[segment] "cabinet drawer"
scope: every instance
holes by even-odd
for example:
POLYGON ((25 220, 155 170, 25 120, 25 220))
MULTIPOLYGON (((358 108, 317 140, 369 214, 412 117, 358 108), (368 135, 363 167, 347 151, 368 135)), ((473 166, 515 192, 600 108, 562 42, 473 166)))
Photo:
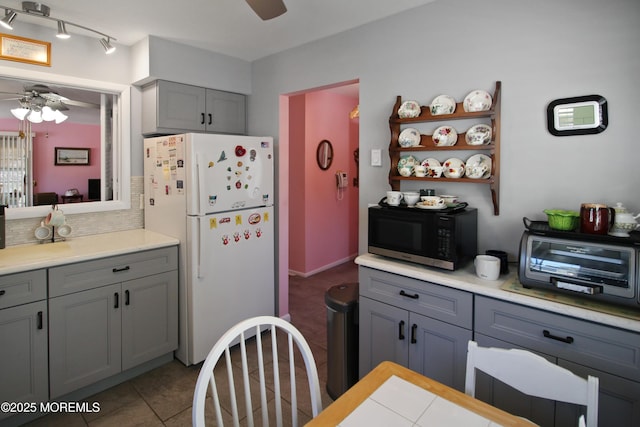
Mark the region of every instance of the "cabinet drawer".
POLYGON ((0 278, 0 309, 46 299, 46 270, 42 269, 2 276, 0 278))
POLYGON ((139 252, 57 267, 49 269, 49 296, 54 297, 124 281, 177 269, 178 256, 177 247, 165 248, 139 252))
POLYGON ((479 333, 503 340, 523 347, 634 380, 640 382, 640 334, 561 315, 480 296, 476 296, 475 315, 475 331, 479 333))
POLYGON ((359 292, 361 296, 365 296, 376 300, 442 321, 469 329, 472 329, 472 321, 473 295, 467 292, 423 281, 377 270, 360 267, 359 272, 359 292))

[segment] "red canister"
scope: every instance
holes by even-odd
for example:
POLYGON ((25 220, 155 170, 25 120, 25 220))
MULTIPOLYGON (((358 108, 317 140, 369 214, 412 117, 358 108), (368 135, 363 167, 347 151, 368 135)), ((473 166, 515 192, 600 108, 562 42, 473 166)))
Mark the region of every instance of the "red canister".
POLYGON ((593 234, 607 234, 614 221, 615 211, 611 208, 604 204, 594 203, 582 203, 580 211, 580 231, 584 233, 593 234))

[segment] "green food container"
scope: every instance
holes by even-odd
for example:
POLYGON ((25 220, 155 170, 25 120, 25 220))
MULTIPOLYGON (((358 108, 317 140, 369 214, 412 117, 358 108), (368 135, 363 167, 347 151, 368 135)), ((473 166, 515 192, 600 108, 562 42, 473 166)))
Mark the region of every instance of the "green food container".
POLYGON ((543 211, 548 217, 549 227, 556 230, 569 231, 573 231, 578 227, 580 214, 577 211, 567 210, 548 209, 543 211))

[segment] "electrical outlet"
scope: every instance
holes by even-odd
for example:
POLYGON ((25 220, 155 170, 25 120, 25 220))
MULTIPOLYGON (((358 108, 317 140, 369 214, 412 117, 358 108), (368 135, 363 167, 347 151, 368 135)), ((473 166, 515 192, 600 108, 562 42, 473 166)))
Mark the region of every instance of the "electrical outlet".
POLYGON ((382 161, 381 150, 379 149, 372 149, 371 152, 371 166, 382 166, 382 161))

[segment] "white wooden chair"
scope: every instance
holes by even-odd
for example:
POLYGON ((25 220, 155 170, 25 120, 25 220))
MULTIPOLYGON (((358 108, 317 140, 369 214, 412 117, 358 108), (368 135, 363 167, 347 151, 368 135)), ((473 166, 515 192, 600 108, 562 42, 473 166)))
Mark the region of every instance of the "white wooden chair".
POLYGON ((524 350, 479 347, 475 341, 469 341, 466 370, 465 393, 475 398, 476 368, 527 395, 580 405, 586 406, 586 427, 596 427, 598 416, 598 397, 599 381, 597 377, 590 376, 585 379, 560 366, 554 364, 540 356, 524 350))
MULTIPOLYGON (((224 378, 215 379, 214 369, 224 354, 229 393, 226 409, 231 413, 234 426, 238 426, 241 419, 246 415, 246 420, 242 422, 250 427, 254 425, 254 407, 251 397, 251 383, 259 390, 260 402, 261 426, 269 426, 269 409, 275 416, 276 426, 283 426, 282 396, 286 389, 281 389, 280 376, 279 356, 283 356, 284 362, 288 359, 292 426, 298 426, 298 396, 296 388, 296 370, 294 356, 296 346, 304 361, 311 403, 311 411, 314 418, 322 409, 322 405, 319 381, 316 365, 310 348, 304 337, 294 326, 282 319, 270 316, 261 316, 242 321, 228 330, 213 347, 204 362, 197 380, 193 401, 192 414, 192 422, 195 427, 205 427, 205 402, 208 385, 210 388, 218 427, 224 426, 221 405, 224 390, 218 391, 218 385, 224 378), (265 367, 273 361, 273 384, 266 383, 265 367), (281 340, 286 336, 287 354, 278 352, 278 334, 281 340), (234 373, 241 368, 242 387, 235 385, 234 373), (246 414, 239 415, 238 404, 241 399, 244 403, 246 414), (269 403, 268 393, 272 390, 275 397, 274 401, 269 403), (239 351, 231 348, 239 342, 239 351), (257 375, 259 384, 254 379, 250 382, 250 373, 253 379, 257 375), (267 354, 270 341, 271 357, 267 354), (254 345, 255 341, 255 362, 252 350, 254 345), (270 330, 270 340, 266 336, 270 330), (254 340, 247 342, 253 335, 254 340), (232 353, 235 358, 232 365, 232 353)), ((220 368, 225 364, 221 363, 220 368)))

